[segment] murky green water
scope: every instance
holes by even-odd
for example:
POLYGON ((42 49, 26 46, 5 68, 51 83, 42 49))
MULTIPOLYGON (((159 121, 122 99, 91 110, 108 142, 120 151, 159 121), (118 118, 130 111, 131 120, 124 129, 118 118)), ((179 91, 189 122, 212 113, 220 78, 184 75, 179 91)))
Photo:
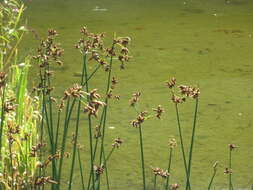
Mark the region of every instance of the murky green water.
MULTIPOLYGON (((211 176, 212 164, 217 160, 221 163, 215 183, 216 189, 226 188, 227 176, 222 173, 228 162, 228 143, 235 143, 241 147, 233 153, 233 175, 235 188, 249 188, 253 181, 253 143, 252 138, 253 130, 252 126, 253 80, 253 0, 232 0, 228 5, 222 0, 155 0, 46 0, 33 0, 27 3, 27 13, 29 25, 37 31, 39 35, 45 36, 47 29, 54 28, 60 33, 59 39, 65 51, 63 68, 57 70, 55 85, 59 94, 77 80, 74 73, 79 71, 81 66, 81 55, 72 47, 79 38, 79 28, 84 25, 94 32, 106 32, 109 37, 115 32, 120 36, 128 36, 132 37, 131 51, 133 58, 126 70, 122 71, 115 69, 116 75, 121 82, 118 89, 122 97, 120 101, 113 104, 110 108, 108 127, 114 125, 115 129, 108 129, 106 140, 108 149, 113 138, 119 136, 124 139, 124 145, 113 155, 109 165, 110 178, 112 190, 123 189, 139 189, 141 184, 141 175, 138 144, 138 131, 130 126, 129 121, 135 117, 135 112, 128 107, 128 100, 132 93, 138 90, 143 93, 142 102, 142 109, 150 109, 161 103, 166 109, 166 116, 160 121, 147 121, 143 127, 147 171, 149 183, 152 181, 150 166, 167 167, 168 154, 167 141, 170 136, 178 137, 173 106, 169 101, 169 91, 164 86, 164 81, 174 75, 180 83, 200 85, 201 95, 196 145, 194 151, 192 181, 192 186, 197 190, 206 189, 211 176), (104 10, 96 11, 92 10, 97 6, 104 10)), ((183 184, 184 175, 181 154, 178 147, 175 154, 171 180, 175 183, 183 184)), ((188 103, 181 108, 185 138, 189 142, 192 112, 194 108, 194 104, 188 103)), ((106 75, 101 71, 93 83, 94 88, 105 89, 101 84, 106 75)), ((87 128, 84 124, 81 130, 81 141, 86 144, 87 128)), ((35 47, 37 42, 29 35, 26 46, 35 47)), ((80 182, 77 168, 74 182, 75 188, 79 189, 80 182)), ((70 163, 70 159, 66 165, 66 174, 70 163)), ((89 158, 85 153, 82 158, 89 158)), ((67 148, 71 149, 70 143, 67 148)), ((83 167, 88 168, 87 164, 83 167)), ((88 146, 84 148, 88 150, 88 146)))

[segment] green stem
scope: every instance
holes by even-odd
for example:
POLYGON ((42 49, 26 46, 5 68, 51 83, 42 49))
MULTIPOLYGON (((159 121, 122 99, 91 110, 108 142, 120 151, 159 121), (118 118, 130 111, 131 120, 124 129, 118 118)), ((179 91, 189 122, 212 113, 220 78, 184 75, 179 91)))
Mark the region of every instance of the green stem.
MULTIPOLYGON (((172 158, 173 148, 170 148, 169 157, 168 169, 168 173, 170 173, 172 158)), ((170 176, 168 176, 166 180, 166 183, 165 190, 168 190, 169 186, 169 182, 170 176)))
POLYGON ((0 136, 0 158, 2 154, 1 155, 2 150, 1 152, 2 148, 2 136, 4 124, 5 116, 4 106, 5 102, 5 89, 6 87, 4 86, 2 94, 2 102, 1 117, 1 121, 0 136))
POLYGON ((216 169, 214 169, 214 171, 209 184, 208 189, 209 190, 211 190, 211 187, 213 183, 214 178, 216 174, 216 169))
MULTIPOLYGON (((92 173, 92 186, 93 190, 94 190, 95 186, 95 182, 93 168, 93 145, 92 138, 93 140, 92 133, 92 126, 91 115, 88 115, 88 120, 89 132, 89 136, 90 152, 90 169, 92 173)), ((88 79, 87 64, 87 54, 85 53, 83 57, 84 73, 86 84, 85 83, 86 88, 86 92, 89 92, 88 80, 86 79, 88 79)), ((87 101, 90 102, 90 98, 87 94, 87 101)), ((89 190, 90 184, 88 184, 88 188, 87 189, 89 190)))
POLYGON ((56 132, 56 136, 55 139, 56 137, 55 142, 55 149, 57 152, 58 144, 59 131, 60 121, 61 115, 61 111, 58 111, 57 122, 56 132))
POLYGON ((157 175, 154 175, 154 190, 156 190, 156 185, 157 179, 157 175))
MULTIPOLYGON (((182 132, 181 128, 180 121, 179 113, 177 104, 175 104, 176 112, 178 127, 180 139, 181 149, 183 157, 184 164, 185 170, 187 181, 188 184, 189 182, 189 190, 191 190, 189 178, 188 173, 186 159, 184 146, 182 132)), ((187 188, 186 186, 186 190, 188 190, 187 188)))
POLYGON ((141 161, 142 169, 143 183, 143 189, 146 190, 145 174, 144 157, 143 142, 142 132, 142 128, 143 127, 139 126, 139 135, 140 141, 141 155, 141 161))
POLYGON ((229 172, 230 170, 229 175, 229 190, 230 190, 234 189, 232 187, 232 172, 231 174, 232 170, 232 151, 233 150, 229 149, 229 172))
POLYGON ((187 190, 189 186, 189 183, 191 172, 191 168, 192 158, 193 150, 195 135, 196 123, 197 119, 198 107, 198 98, 196 98, 195 111, 194 115, 194 119, 192 131, 192 135, 190 149, 189 155, 188 166, 188 178, 189 180, 187 180, 186 187, 187 190))
POLYGON ((63 136, 61 146, 61 154, 59 166, 58 180, 57 189, 59 190, 60 188, 61 175, 62 169, 63 161, 65 150, 66 141, 67 133, 69 125, 70 118, 72 113, 73 109, 76 99, 75 98, 72 102, 72 104, 69 109, 70 99, 71 98, 68 98, 67 103, 65 119, 64 127, 63 132, 63 136))
POLYGON ((78 157, 79 167, 81 178, 82 185, 82 189, 85 190, 84 180, 83 171, 81 160, 80 151, 78 148, 78 157))
MULTIPOLYGON (((101 147, 100 154, 100 166, 102 162, 102 158, 105 151, 104 144, 106 123, 107 116, 108 104, 109 104, 108 97, 108 93, 110 89, 111 80, 112 66, 113 62, 113 58, 112 54, 110 58, 109 71, 107 81, 107 86, 105 96, 106 98, 105 99, 104 116, 103 124, 102 129, 101 147)), ((109 183, 108 178, 106 178, 107 182, 108 185, 109 183)), ((113 42, 112 49, 114 49, 114 44, 113 42)), ((107 174, 107 168, 106 170, 106 176, 107 174)), ((99 184, 99 190, 100 188, 100 182, 99 184)))
MULTIPOLYGON (((68 189, 71 190, 72 184, 73 175, 75 162, 76 151, 77 143, 79 128, 80 115, 81 107, 81 100, 80 97, 78 103, 77 116, 75 132, 74 141, 73 149, 73 153, 71 169, 69 181, 69 184, 68 189)), ((86 73, 86 86, 88 89, 87 81, 88 81, 87 77, 86 66, 86 56, 85 54, 85 59, 84 57, 82 72, 80 84, 83 85, 84 85, 84 73, 86 73)), ((94 70, 93 75, 96 71, 96 68, 95 71, 94 70)))

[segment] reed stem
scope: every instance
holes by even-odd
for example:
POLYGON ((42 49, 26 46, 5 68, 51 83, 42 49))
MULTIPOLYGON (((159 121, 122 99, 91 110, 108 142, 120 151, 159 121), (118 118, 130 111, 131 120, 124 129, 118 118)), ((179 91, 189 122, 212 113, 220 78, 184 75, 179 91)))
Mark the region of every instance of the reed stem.
MULTIPOLYGON (((172 158, 173 148, 170 148, 169 157, 168 169, 168 173, 170 174, 171 166, 172 158)), ((169 186, 169 183, 170 175, 169 175, 166 180, 165 190, 168 190, 169 186)))
POLYGON ((197 119, 198 107, 198 98, 194 99, 196 100, 195 107, 194 118, 192 132, 191 142, 189 155, 188 168, 188 179, 186 185, 186 189, 188 189, 190 184, 189 183, 191 172, 191 165, 192 161, 193 149, 195 137, 196 123, 197 119))
MULTIPOLYGON (((92 131, 92 126, 91 115, 88 115, 88 120, 89 132, 89 136, 90 152, 90 169, 92 172, 92 189, 95 190, 94 187, 95 189, 95 182, 93 168, 93 145, 92 138, 93 140, 92 131)), ((86 92, 89 92, 88 80, 86 79, 88 79, 87 64, 87 54, 85 53, 83 57, 84 73, 85 80, 86 82, 85 87, 86 85, 86 92)), ((90 98, 87 94, 87 101, 90 102, 90 98)), ((89 190, 90 186, 90 185, 89 183, 87 189, 89 190)))
POLYGON ((83 171, 81 160, 80 151, 78 147, 78 157, 79 167, 81 178, 82 185, 82 189, 85 190, 84 180, 83 171))
POLYGON ((157 175, 154 175, 154 190, 156 190, 157 179, 157 175))
POLYGON ((179 115, 178 106, 179 105, 175 104, 176 112, 178 127, 180 139, 181 149, 183 157, 184 164, 185 170, 187 181, 187 183, 189 183, 188 187, 186 187, 186 190, 188 190, 189 187, 189 190, 191 190, 190 183, 189 179, 187 166, 185 152, 182 133, 180 122, 180 118, 179 115))
POLYGON ((140 141, 141 153, 141 161, 142 169, 143 183, 143 190, 146 190, 146 186, 145 175, 145 170, 144 161, 144 157, 143 142, 142 132, 142 128, 143 127, 139 126, 139 137, 140 141))

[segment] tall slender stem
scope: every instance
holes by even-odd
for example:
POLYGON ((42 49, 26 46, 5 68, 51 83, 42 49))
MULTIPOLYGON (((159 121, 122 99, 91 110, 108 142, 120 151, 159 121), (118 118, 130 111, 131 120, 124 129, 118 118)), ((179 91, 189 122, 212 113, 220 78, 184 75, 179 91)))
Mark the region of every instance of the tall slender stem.
POLYGON ((232 150, 230 147, 229 152, 229 190, 230 190, 234 189, 232 187, 232 150))
POLYGON ((209 184, 208 189, 209 190, 211 190, 211 187, 213 183, 214 178, 216 175, 217 170, 214 168, 214 171, 209 184))
MULTIPOLYGON (((172 158, 173 148, 170 148, 169 157, 168 169, 168 173, 170 173, 172 158)), ((169 186, 169 182, 170 176, 168 176, 166 180, 166 183, 165 190, 168 190, 169 186)))
MULTIPOLYGON (((93 168, 93 145, 92 138, 93 140, 92 131, 92 125, 91 116, 89 113, 88 118, 89 133, 90 149, 90 169, 92 172, 92 189, 94 190, 95 186, 95 182, 93 168)), ((88 79, 87 64, 87 53, 85 53, 83 57, 84 69, 84 75, 86 83, 85 85, 87 93, 88 92, 89 92, 88 80, 86 79, 88 79)), ((90 102, 90 98, 87 94, 87 101, 90 102)), ((89 190, 89 186, 90 186, 88 183, 88 187, 87 189, 89 190)))
POLYGON ((5 116, 4 106, 5 102, 5 88, 6 88, 4 85, 2 92, 2 98, 1 96, 2 100, 1 105, 2 106, 1 113, 1 123, 0 128, 1 126, 0 131, 0 158, 2 154, 1 155, 2 145, 2 136, 4 124, 5 116))
POLYGON ((154 190, 156 190, 157 179, 157 175, 154 175, 154 190))
MULTIPOLYGON (((186 160, 184 145, 183 140, 182 132, 180 123, 180 119, 179 115, 178 106, 179 105, 175 104, 176 112, 178 127, 180 139, 181 149, 183 157, 184 164, 185 170, 187 181, 188 184, 189 182, 189 190, 191 189, 190 184, 188 173, 187 165, 186 160)), ((187 188, 186 186, 186 190, 188 190, 187 188)))
POLYGON ((82 186, 82 190, 85 190, 84 180, 83 171, 81 160, 80 151, 78 148, 78 159, 79 165, 80 169, 79 167, 81 178, 82 186))
POLYGON ((191 172, 192 155, 193 151, 194 141, 195 137, 196 123, 197 119, 198 105, 198 98, 194 99, 196 100, 195 107, 194 118, 192 132, 191 142, 189 155, 188 166, 188 176, 189 180, 187 180, 186 187, 187 190, 189 186, 189 183, 191 172))
POLYGON ((144 157, 143 142, 142 132, 142 128, 143 127, 139 126, 139 136, 140 140, 141 154, 141 161, 142 169, 143 183, 143 190, 147 189, 146 188, 145 175, 144 157))
MULTIPOLYGON (((80 115, 81 109, 81 96, 78 101, 77 116, 75 131, 74 139, 73 152, 71 168, 70 176, 69 180, 69 184, 68 189, 71 190, 72 186, 73 173, 74 171, 75 160, 77 145, 77 143, 79 128, 80 115)), ((81 78, 80 83, 83 87, 84 83, 83 85, 84 82, 84 73, 88 74, 87 73, 86 71, 85 73, 86 65, 86 56, 83 61, 83 65, 81 78)), ((86 81, 87 79, 87 74, 86 76, 86 81)), ((87 87, 87 82, 86 85, 87 87)))

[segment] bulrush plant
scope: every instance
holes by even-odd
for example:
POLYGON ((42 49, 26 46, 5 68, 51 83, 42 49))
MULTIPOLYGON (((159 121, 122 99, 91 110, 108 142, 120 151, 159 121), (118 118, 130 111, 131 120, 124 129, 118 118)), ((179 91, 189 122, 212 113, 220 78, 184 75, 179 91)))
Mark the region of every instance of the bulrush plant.
MULTIPOLYGON (((52 64, 62 65, 63 63, 60 59, 63 52, 59 44, 55 41, 58 34, 54 29, 49 30, 47 38, 41 42, 37 55, 33 57, 39 69, 39 84, 33 89, 42 100, 41 109, 40 138, 40 142, 49 141, 49 147, 52 159, 52 163, 51 172, 52 178, 56 183, 52 184, 52 189, 60 189, 64 187, 62 183, 62 172, 66 153, 66 139, 69 133, 70 119, 76 109, 75 131, 72 140, 73 147, 71 157, 71 168, 69 173, 68 190, 72 189, 72 185, 76 156, 78 153, 78 161, 82 183, 82 188, 89 190, 100 189, 101 174, 106 173, 106 185, 109 190, 109 184, 108 171, 106 165, 115 149, 119 147, 122 142, 120 138, 115 139, 112 149, 106 158, 104 143, 106 131, 106 123, 108 115, 107 111, 109 104, 109 99, 119 99, 119 95, 114 95, 114 90, 118 81, 113 75, 112 69, 115 58, 119 61, 121 70, 125 68, 125 63, 129 61, 130 56, 128 55, 129 51, 127 47, 130 41, 130 37, 114 37, 109 48, 105 47, 104 43, 105 33, 98 34, 90 33, 86 27, 80 29, 81 38, 75 46, 81 53, 83 62, 82 67, 82 71, 79 84, 75 84, 71 87, 65 90, 63 97, 58 101, 52 96, 53 89, 51 76, 53 75, 52 64), (84 175, 82 170, 83 166, 80 157, 80 151, 78 141, 80 122, 82 115, 86 115, 88 119, 87 128, 88 129, 90 162, 89 177, 87 181, 87 186, 84 185, 84 175), (103 96, 98 93, 98 89, 90 89, 90 81, 94 78, 97 71, 101 66, 107 75, 107 79, 105 85, 106 90, 103 96), (92 72, 88 73, 88 66, 89 62, 96 64, 95 68, 92 72), (62 119, 63 121, 62 137, 59 137, 59 132, 62 119), (57 116, 56 121, 54 121, 54 110, 57 110, 57 116), (63 118, 61 113, 65 110, 63 118), (94 162, 100 163, 95 166, 94 162), (100 115, 99 109, 102 110, 100 115), (59 102, 58 106, 55 102, 59 102)), ((48 171, 41 167, 40 175, 44 175, 48 171)))
MULTIPOLYGON (((136 119, 135 119, 130 122, 133 127, 139 129, 139 140, 141 157, 140 158, 142 171, 143 189, 146 190, 147 188, 146 180, 145 167, 144 148, 143 140, 143 136, 142 127, 145 120, 155 117, 159 119, 160 119, 162 114, 164 111, 164 109, 159 104, 157 108, 153 108, 153 110, 155 113, 155 115, 148 114, 148 112, 146 111, 139 111, 139 109, 138 105, 141 94, 142 93, 138 92, 133 94, 131 99, 129 101, 130 106, 133 107, 138 115, 136 119)), ((156 187, 156 176, 155 174, 154 183, 154 187, 156 187)), ((165 172, 161 170, 159 174, 165 174, 165 172)))
POLYGON ((173 77, 172 79, 167 82, 166 81, 166 85, 171 91, 171 99, 175 106, 176 114, 177 121, 181 148, 184 166, 185 167, 186 179, 186 190, 191 190, 190 178, 191 172, 191 168, 193 152, 193 148, 195 139, 196 124, 197 118, 198 108, 199 96, 200 92, 199 88, 190 86, 183 85, 179 85, 178 87, 180 95, 176 95, 176 79, 173 77), (188 158, 188 162, 187 164, 186 157, 186 151, 184 145, 184 140, 181 126, 180 117, 178 106, 180 104, 181 104, 186 101, 187 98, 191 98, 195 100, 195 106, 193 120, 193 124, 191 137, 189 154, 188 158))

